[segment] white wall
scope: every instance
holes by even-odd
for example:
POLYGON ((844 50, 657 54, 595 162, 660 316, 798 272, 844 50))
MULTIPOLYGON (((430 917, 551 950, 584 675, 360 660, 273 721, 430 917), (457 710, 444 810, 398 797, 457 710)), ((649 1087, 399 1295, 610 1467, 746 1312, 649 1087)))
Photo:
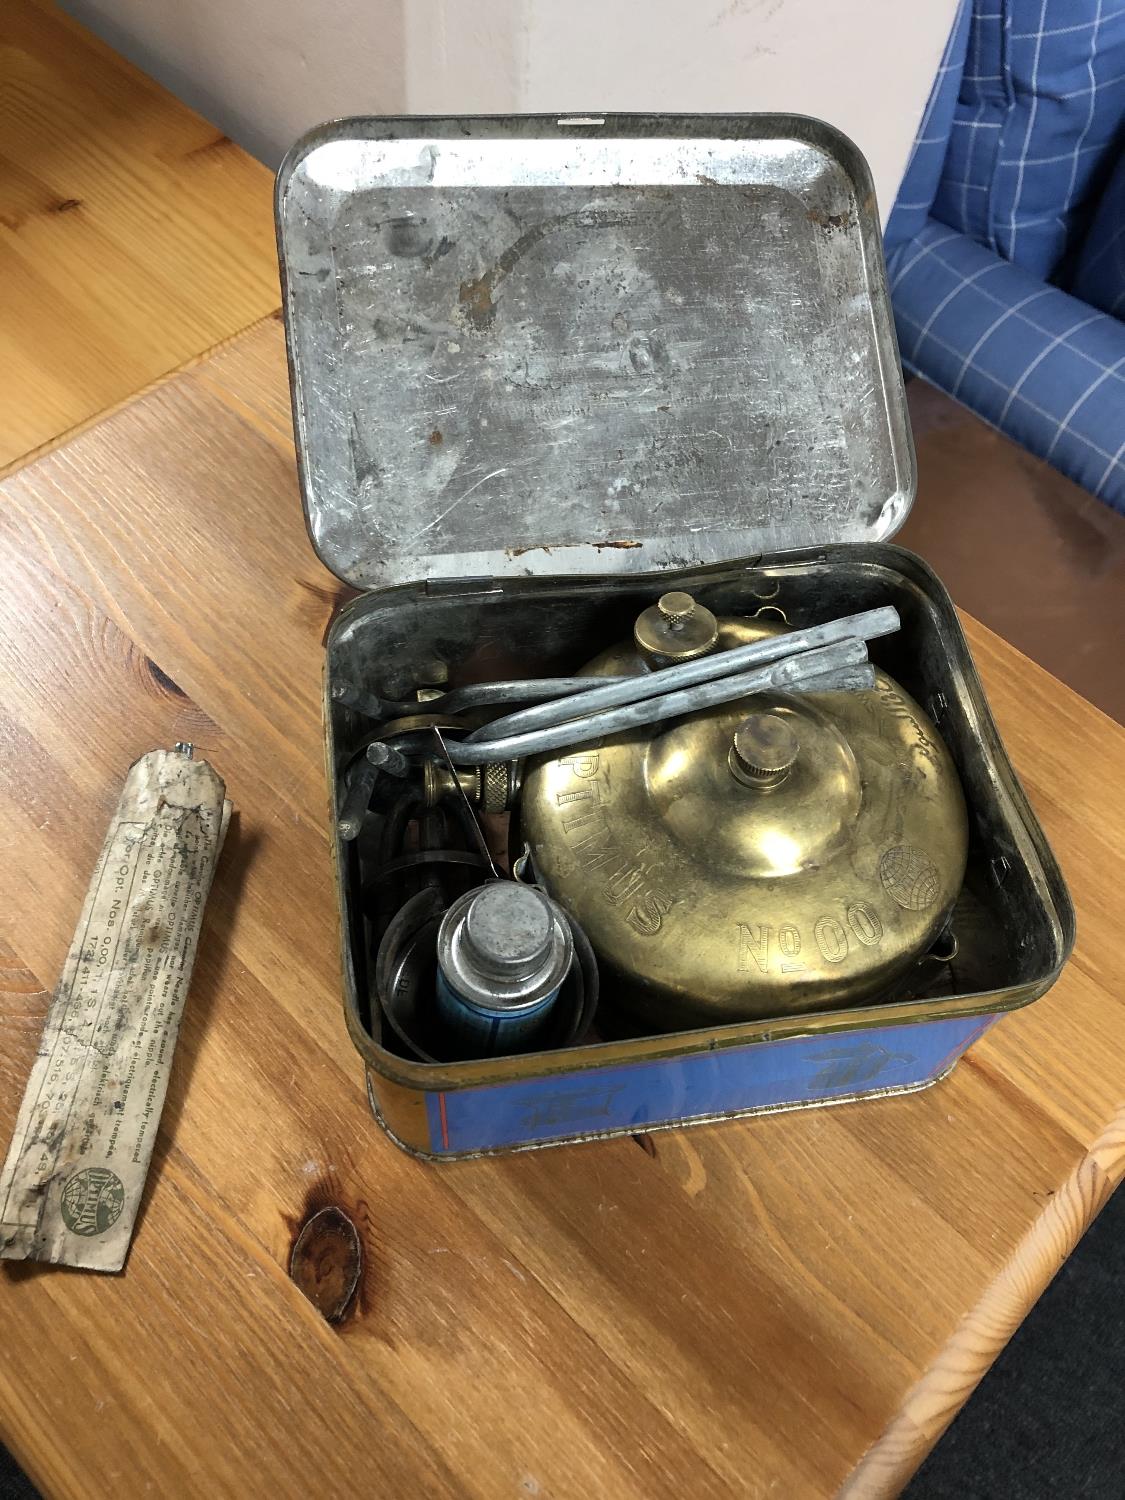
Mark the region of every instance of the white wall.
POLYGON ((608 110, 697 111, 788 110, 822 116, 852 136, 870 159, 884 217, 891 205, 955 10, 954 0, 560 0, 62 0, 65 7, 271 166, 304 129, 333 116, 355 113, 444 113, 608 110))

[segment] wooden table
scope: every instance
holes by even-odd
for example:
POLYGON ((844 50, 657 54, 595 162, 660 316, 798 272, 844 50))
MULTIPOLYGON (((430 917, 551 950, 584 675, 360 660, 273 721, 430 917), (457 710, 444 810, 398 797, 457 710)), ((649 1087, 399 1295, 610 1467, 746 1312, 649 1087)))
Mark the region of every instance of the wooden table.
POLYGON ((1125 1009, 1121 1002, 1125 731, 973 621, 970 638, 1006 741, 1068 876, 1079 912, 1079 948, 1054 991, 994 1029, 941 1086, 911 1097, 448 1166, 422 1165, 398 1151, 372 1123, 341 1013, 318 703, 323 631, 343 591, 310 552, 296 490, 281 327, 271 318, 0 484, 0 715, 6 952, 0 1010, 0 1136, 7 1137, 90 871, 126 765, 148 747, 189 738, 222 772, 239 810, 211 901, 145 1205, 126 1273, 116 1278, 5 1264, 0 1275, 0 1434, 48 1494, 331 1494, 616 1497, 893 1494, 957 1409, 1125 1170, 1125 1009), (354 1314, 329 1326, 286 1274, 293 1237, 313 1209, 336 1203, 360 1226, 367 1266, 354 1314))
POLYGON ((269 313, 280 301, 272 224, 271 174, 207 122, 45 0, 3 0, 0 4, 0 469, 89 420, 269 313))

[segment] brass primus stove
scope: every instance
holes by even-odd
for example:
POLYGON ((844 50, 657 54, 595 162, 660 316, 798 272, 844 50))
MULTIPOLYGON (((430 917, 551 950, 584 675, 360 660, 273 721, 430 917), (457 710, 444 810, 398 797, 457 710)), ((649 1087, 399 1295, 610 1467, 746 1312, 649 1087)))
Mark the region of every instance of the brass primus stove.
POLYGON ((886 542, 908 512, 916 480, 869 172, 856 148, 824 124, 795 117, 356 120, 320 128, 294 148, 278 179, 278 221, 299 461, 310 534, 321 559, 361 595, 336 618, 326 646, 327 753, 342 920, 345 1012, 377 1117, 399 1143, 424 1156, 466 1155, 909 1090, 939 1079, 999 1013, 1037 998, 1057 976, 1073 941, 1073 912, 1057 867, 1000 744, 950 598, 923 561, 886 542), (847 616, 892 609, 900 627, 868 643, 876 676, 858 691, 767 691, 555 753, 467 768, 457 757, 510 705, 482 702, 480 684, 670 672, 685 653, 705 659, 847 616), (490 1056, 484 1032, 448 1048, 449 1018, 485 971, 525 1008, 521 1050, 490 1056), (507 823, 516 859, 493 867, 475 840, 476 812, 496 843, 507 823), (459 906, 481 884, 505 887, 476 921, 459 906), (518 908, 529 950, 517 954, 498 908, 518 908), (457 972, 432 969, 442 941, 457 972), (553 1008, 539 1030, 527 1018, 544 1000, 553 1008))
MULTIPOLYGON (((889 993, 899 977, 951 951, 955 938, 947 924, 964 879, 967 844, 966 808, 954 764, 925 712, 883 671, 866 692, 763 693, 531 764, 525 776, 519 810, 534 864, 546 890, 575 915, 632 1011, 651 1029, 665 1030, 830 1009, 889 993)), ((747 619, 715 616, 686 592, 669 592, 639 615, 632 640, 603 651, 585 670, 595 675, 618 675, 729 650, 780 631, 775 610, 747 619)), ((914 988, 925 988, 932 976, 912 973, 914 988)))

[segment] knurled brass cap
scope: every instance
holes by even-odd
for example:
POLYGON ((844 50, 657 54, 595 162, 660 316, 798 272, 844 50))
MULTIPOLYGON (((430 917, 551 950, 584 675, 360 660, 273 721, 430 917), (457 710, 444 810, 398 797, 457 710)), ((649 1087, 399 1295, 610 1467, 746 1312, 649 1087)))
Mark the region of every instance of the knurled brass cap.
POLYGON ((507 763, 488 763, 482 768, 480 798, 480 808, 483 813, 498 813, 507 810, 509 803, 509 768, 507 763))
POLYGON ((657 602, 657 609, 668 625, 672 628, 690 619, 696 612, 696 602, 690 594, 679 591, 672 591, 663 595, 657 602))
POLYGON ((799 754, 800 744, 796 729, 788 718, 772 713, 755 713, 748 716, 737 726, 729 754, 730 769, 738 780, 749 786, 763 787, 776 785, 787 777, 799 754))
POLYGON ((712 612, 684 591, 670 591, 640 614, 634 627, 634 640, 639 650, 661 663, 683 662, 704 655, 713 649, 718 640, 718 621, 712 612))

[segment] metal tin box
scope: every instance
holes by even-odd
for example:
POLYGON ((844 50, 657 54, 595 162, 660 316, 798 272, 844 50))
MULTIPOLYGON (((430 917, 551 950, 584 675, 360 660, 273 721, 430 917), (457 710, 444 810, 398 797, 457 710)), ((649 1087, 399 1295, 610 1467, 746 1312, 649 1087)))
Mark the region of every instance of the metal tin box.
MULTIPOLYGON (((958 764, 970 816, 970 864, 955 920, 960 949, 931 989, 842 1010, 463 1063, 421 1063, 400 1055, 367 1004, 368 964, 357 847, 336 842, 347 1026, 365 1064, 372 1107, 394 1140, 423 1156, 467 1155, 911 1090, 939 1079, 1000 1013, 1034 1000, 1055 980, 1073 943, 1074 915, 1061 875, 1002 748, 948 593, 922 560, 888 543, 914 499, 914 465, 870 175, 857 149, 827 125, 795 116, 353 119, 316 130, 295 147, 278 176, 277 216, 301 483, 312 544, 333 573, 362 592, 334 621, 327 644, 326 691, 341 678, 397 699, 432 681, 436 661, 452 683, 575 671, 666 587, 687 588, 718 614, 781 609, 795 625, 891 602, 902 615, 901 633, 879 642, 872 657, 929 709, 958 764)), ((333 808, 342 769, 369 731, 357 715, 326 698, 328 779, 333 808)))

